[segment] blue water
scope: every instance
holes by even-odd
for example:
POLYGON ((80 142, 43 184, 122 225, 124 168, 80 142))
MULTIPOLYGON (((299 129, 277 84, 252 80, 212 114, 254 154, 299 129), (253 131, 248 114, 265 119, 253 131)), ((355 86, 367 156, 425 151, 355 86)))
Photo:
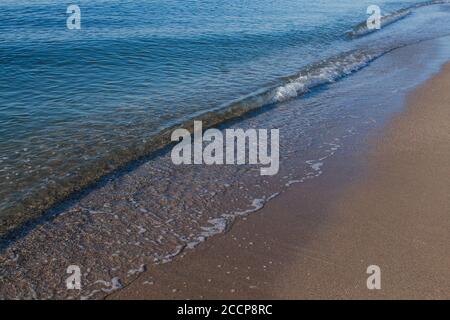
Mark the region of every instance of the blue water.
POLYGON ((436 5, 415 9, 412 15, 373 34, 357 39, 349 39, 345 33, 366 18, 367 5, 379 4, 383 13, 393 12, 421 1, 365 1, 343 0, 330 1, 282 0, 177 1, 145 0, 122 1, 80 0, 75 3, 81 7, 81 30, 67 30, 66 25, 67 1, 3 0, 0 5, 0 224, 6 225, 48 207, 56 201, 125 163, 150 152, 162 130, 210 111, 225 110, 231 107, 238 110, 281 102, 296 97, 317 84, 335 80, 357 70, 393 48, 425 39, 442 36, 450 33, 448 5, 436 5))

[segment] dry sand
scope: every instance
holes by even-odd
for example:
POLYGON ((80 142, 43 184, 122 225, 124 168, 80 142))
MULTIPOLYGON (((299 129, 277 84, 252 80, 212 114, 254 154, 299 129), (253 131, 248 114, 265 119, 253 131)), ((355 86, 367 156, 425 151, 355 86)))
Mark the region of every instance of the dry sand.
POLYGON ((149 268, 135 282, 108 297, 115 299, 200 298, 231 299, 287 298, 291 299, 392 298, 450 298, 450 64, 441 72, 410 95, 406 111, 392 119, 383 132, 369 142, 368 151, 363 148, 347 148, 328 164, 323 175, 316 179, 293 187, 269 203, 261 211, 237 222, 229 232, 212 238, 192 251, 170 263, 149 268), (368 290, 366 284, 366 268, 373 263, 381 268, 381 290, 368 290))

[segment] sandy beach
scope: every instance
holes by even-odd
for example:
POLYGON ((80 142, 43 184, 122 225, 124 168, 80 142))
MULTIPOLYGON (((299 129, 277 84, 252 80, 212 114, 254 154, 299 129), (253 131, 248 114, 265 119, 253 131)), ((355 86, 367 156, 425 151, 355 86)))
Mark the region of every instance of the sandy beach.
POLYGON ((193 250, 169 263, 151 266, 131 283, 110 295, 110 299, 208 298, 217 299, 268 299, 272 298, 305 299, 419 299, 450 299, 450 220, 447 216, 450 212, 450 145, 450 63, 442 71, 410 94, 404 112, 393 117, 383 129, 372 134, 368 140, 350 145, 340 151, 328 165, 322 176, 307 183, 294 186, 270 202, 260 211, 236 222, 229 232, 213 237, 193 250), (367 276, 366 270, 369 265, 378 265, 381 270, 381 290, 368 290, 366 284, 367 276), (360 148, 361 144, 367 144, 368 148, 360 148))
POLYGON ((450 2, 446 0, 379 0, 376 5, 369 1, 340 0, 311 2, 306 0, 197 2, 135 0, 118 2, 112 7, 104 1, 92 0, 66 7, 43 0, 1 1, 0 11, 15 19, 3 19, 0 52, 3 73, 0 79, 0 300, 207 299, 363 299, 450 298, 449 194, 450 186, 450 110, 450 2))

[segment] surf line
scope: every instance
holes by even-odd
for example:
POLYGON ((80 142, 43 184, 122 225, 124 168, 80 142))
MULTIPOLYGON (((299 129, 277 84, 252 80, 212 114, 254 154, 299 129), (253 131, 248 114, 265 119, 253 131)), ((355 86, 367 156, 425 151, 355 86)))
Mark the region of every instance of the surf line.
POLYGON ((277 174, 279 170, 279 129, 270 129, 270 135, 268 129, 225 129, 225 136, 221 130, 211 128, 203 132, 203 128, 202 121, 194 121, 193 138, 189 130, 182 128, 175 129, 172 133, 171 137, 171 141, 178 142, 173 148, 171 154, 172 162, 176 165, 197 165, 201 164, 212 165, 242 165, 246 164, 255 165, 261 165, 266 167, 260 167, 260 174, 265 175, 272 176, 277 174))

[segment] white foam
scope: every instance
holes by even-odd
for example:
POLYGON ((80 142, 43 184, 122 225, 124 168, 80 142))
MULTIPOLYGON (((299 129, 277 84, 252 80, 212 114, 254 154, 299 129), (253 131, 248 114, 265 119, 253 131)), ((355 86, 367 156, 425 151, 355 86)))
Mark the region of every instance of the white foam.
POLYGON ((144 272, 146 270, 146 266, 143 264, 142 264, 138 267, 140 268, 134 269, 130 269, 127 274, 129 275, 127 276, 130 276, 144 272))
POLYGON ((251 204, 252 208, 242 211, 236 211, 235 214, 236 215, 240 216, 249 214, 250 213, 254 212, 264 207, 265 201, 264 199, 254 199, 251 204))
POLYGON ((99 284, 105 286, 105 288, 97 289, 91 291, 88 295, 79 297, 81 300, 85 300, 89 299, 95 295, 96 294, 102 292, 106 293, 110 293, 123 287, 121 280, 117 277, 112 277, 111 281, 99 280, 95 281, 94 284, 99 284))

